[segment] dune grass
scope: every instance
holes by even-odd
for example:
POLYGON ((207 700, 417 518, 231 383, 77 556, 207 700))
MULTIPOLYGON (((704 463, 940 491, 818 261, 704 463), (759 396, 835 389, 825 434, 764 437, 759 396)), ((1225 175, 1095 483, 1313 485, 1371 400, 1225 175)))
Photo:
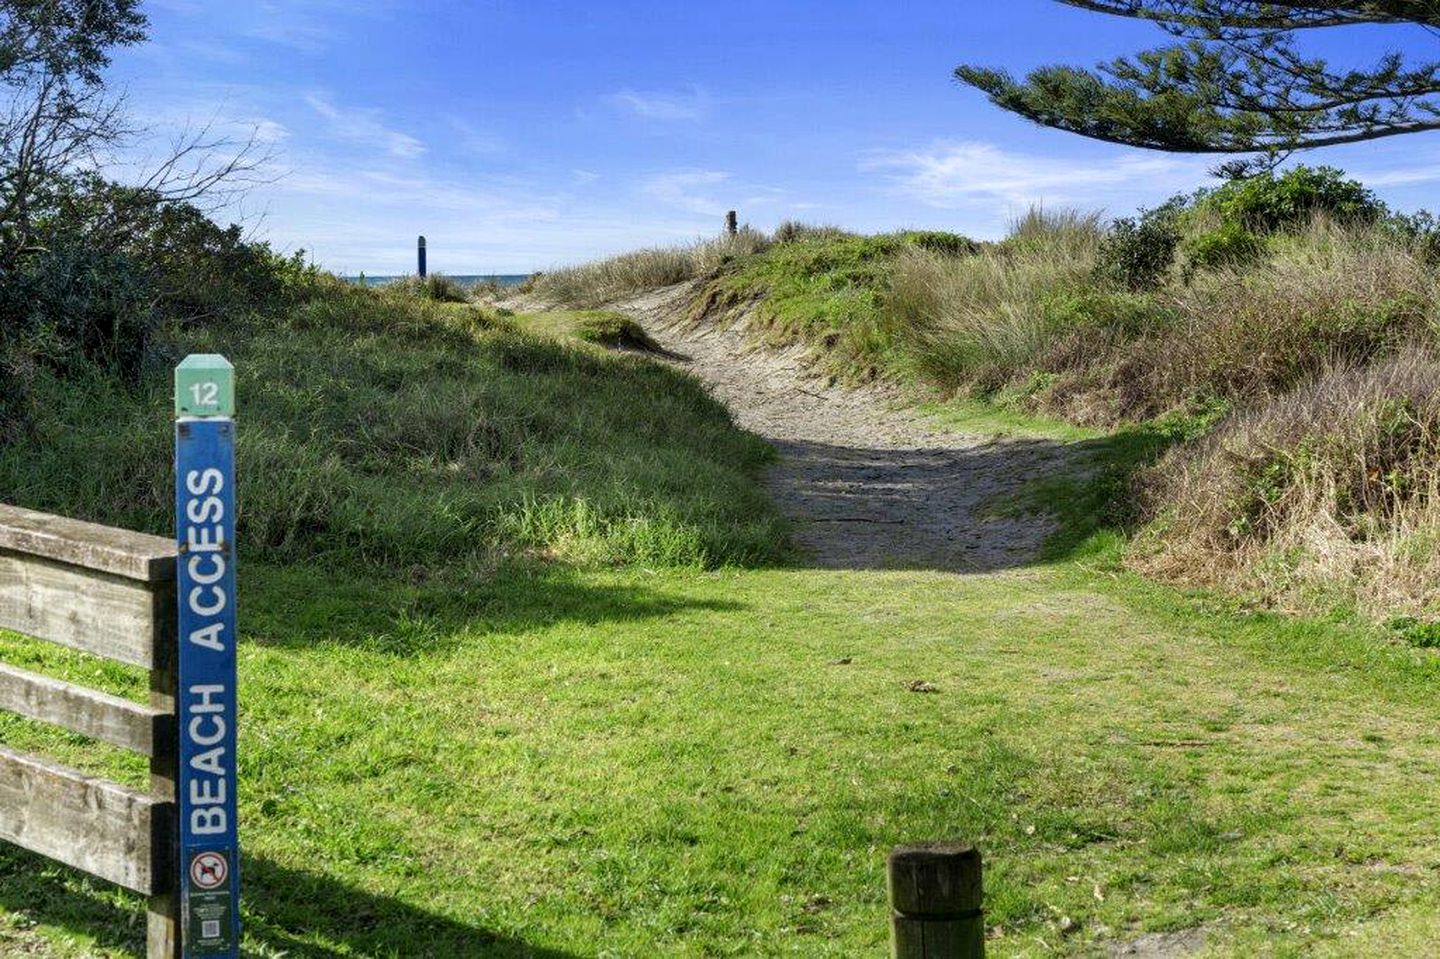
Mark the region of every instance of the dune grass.
MULTIPOLYGON (((1160 469, 1143 475, 1133 490, 1131 515, 1150 524, 1133 560, 1137 568, 1187 584, 1221 585, 1276 607, 1419 621, 1422 642, 1440 627, 1440 583, 1429 568, 1434 456, 1440 437, 1421 378, 1389 375, 1394 358, 1404 356, 1412 369, 1434 367, 1440 316, 1434 237, 1369 200, 1362 217, 1350 207, 1318 212, 1295 200, 1304 171, 1225 189, 1112 225, 1074 211, 1035 209, 1016 221, 1003 241, 976 245, 952 234, 909 231, 865 237, 831 227, 784 223, 769 241, 718 259, 706 274, 692 257, 684 277, 696 280, 690 318, 697 323, 739 323, 769 343, 807 348, 816 367, 842 380, 887 380, 1003 431, 1005 418, 1059 420, 1081 431, 1183 427, 1183 436, 1160 469), (1365 409, 1317 408, 1316 392, 1365 398, 1365 409), (1398 429, 1413 448, 1398 454, 1386 431, 1398 429), (1304 499, 1305 509, 1270 509, 1304 499)), ((600 302, 617 285, 591 282, 589 301, 600 302)), ((598 276, 621 261, 609 261, 570 277, 598 276)), ((1347 204, 1367 194, 1340 183, 1347 204)))
MULTIPOLYGON (((525 553, 585 561, 709 566, 772 561, 783 551, 784 530, 751 479, 772 454, 764 443, 733 428, 727 411, 682 373, 594 348, 527 335, 489 312, 351 288, 317 298, 285 319, 184 336, 175 352, 225 352, 237 365, 243 430, 236 458, 242 492, 239 535, 252 558, 370 564, 492 563, 496 557, 525 553)), ((158 371, 139 392, 102 382, 84 390, 52 380, 32 440, 0 451, 0 494, 8 501, 143 530, 165 530, 170 520, 168 378, 158 371)))

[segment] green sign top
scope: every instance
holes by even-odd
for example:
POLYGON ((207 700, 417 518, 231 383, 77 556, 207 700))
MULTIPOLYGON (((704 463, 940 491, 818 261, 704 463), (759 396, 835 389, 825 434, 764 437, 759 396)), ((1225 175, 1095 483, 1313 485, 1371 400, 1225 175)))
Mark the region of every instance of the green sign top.
POLYGON ((193 354, 186 357, 175 369, 175 417, 232 417, 235 411, 234 369, 229 361, 217 354, 193 354))

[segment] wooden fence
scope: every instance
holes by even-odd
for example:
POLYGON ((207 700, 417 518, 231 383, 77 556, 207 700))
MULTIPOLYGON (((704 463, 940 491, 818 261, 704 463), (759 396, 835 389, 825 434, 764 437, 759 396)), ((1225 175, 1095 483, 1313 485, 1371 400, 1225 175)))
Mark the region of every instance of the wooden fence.
POLYGON ((150 671, 150 693, 148 706, 0 663, 0 708, 147 756, 150 760, 150 790, 136 790, 0 745, 0 838, 150 897, 147 955, 150 959, 173 959, 180 954, 178 892, 175 888, 177 738, 176 731, 175 542, 162 538, 81 522, 0 504, 0 627, 150 671))

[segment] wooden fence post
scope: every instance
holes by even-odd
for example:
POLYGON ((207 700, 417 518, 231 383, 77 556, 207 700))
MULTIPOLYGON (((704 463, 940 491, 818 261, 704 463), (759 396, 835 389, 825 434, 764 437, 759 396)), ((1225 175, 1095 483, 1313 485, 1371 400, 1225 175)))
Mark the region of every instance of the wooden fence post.
MULTIPOLYGON (((165 858, 169 882, 164 891, 151 896, 148 905, 146 959, 182 959, 182 940, 180 924, 180 891, 175 884, 178 859, 178 811, 176 807, 178 768, 178 733, 172 720, 161 736, 166 742, 166 749, 154 751, 150 763, 151 793, 159 800, 169 803, 174 822, 165 832, 166 849, 156 851, 165 858)), ((175 642, 156 648, 156 661, 150 673, 150 708, 172 718, 176 712, 178 697, 175 642)), ((175 608, 173 582, 160 601, 162 608, 175 608)))
POLYGON ((738 218, 737 211, 732 210, 727 212, 725 220, 725 229, 728 236, 736 236, 738 232, 738 218))
POLYGON ((887 860, 887 880, 892 919, 892 959, 982 959, 984 952, 982 865, 980 853, 972 846, 953 843, 928 843, 894 848, 887 860))
POLYGON ((150 757, 151 789, 139 791, 69 768, 45 758, 0 746, 0 838, 150 897, 146 927, 147 959, 180 959, 179 903, 175 881, 177 771, 175 561, 174 541, 0 504, 0 627, 150 672, 150 703, 146 705, 0 662, 0 709, 150 757))

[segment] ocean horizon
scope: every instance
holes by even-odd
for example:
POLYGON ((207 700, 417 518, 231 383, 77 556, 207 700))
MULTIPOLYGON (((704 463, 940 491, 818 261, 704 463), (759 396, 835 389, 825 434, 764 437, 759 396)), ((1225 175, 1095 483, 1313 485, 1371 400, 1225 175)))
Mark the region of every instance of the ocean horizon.
MULTIPOLYGON (((503 287, 514 287, 529 278, 530 274, 444 274, 448 278, 464 285, 473 285, 479 283, 494 282, 503 287)), ((367 286, 379 286, 404 279, 415 274, 397 275, 370 275, 363 272, 357 275, 341 275, 341 279, 355 283, 362 283, 367 286)), ((441 275, 436 272, 429 275, 441 275)))

